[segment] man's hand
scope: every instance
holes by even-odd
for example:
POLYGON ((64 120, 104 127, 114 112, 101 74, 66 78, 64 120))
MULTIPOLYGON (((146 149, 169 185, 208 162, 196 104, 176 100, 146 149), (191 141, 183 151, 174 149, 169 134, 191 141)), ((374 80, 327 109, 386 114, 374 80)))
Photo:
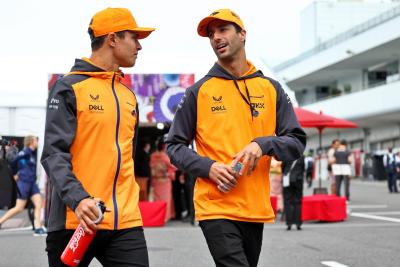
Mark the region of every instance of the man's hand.
POLYGON ((223 192, 227 192, 229 191, 236 186, 237 182, 235 177, 235 173, 231 167, 231 166, 222 163, 216 162, 211 165, 211 166, 209 174, 209 178, 214 182, 216 183, 219 189, 223 192))
POLYGON ((100 216, 99 211, 97 204, 98 200, 91 198, 86 198, 82 200, 81 200, 75 210, 75 215, 79 221, 83 228, 88 234, 93 234, 92 230, 97 230, 97 225, 94 223, 98 218, 100 216))
POLYGON ((239 173, 239 176, 243 175, 243 171, 249 162, 248 172, 247 170, 247 175, 250 175, 251 171, 253 171, 256 167, 260 158, 262 157, 262 151, 259 145, 255 142, 251 142, 238 153, 235 155, 233 160, 231 164, 232 167, 236 165, 238 162, 242 162, 243 166, 239 173))

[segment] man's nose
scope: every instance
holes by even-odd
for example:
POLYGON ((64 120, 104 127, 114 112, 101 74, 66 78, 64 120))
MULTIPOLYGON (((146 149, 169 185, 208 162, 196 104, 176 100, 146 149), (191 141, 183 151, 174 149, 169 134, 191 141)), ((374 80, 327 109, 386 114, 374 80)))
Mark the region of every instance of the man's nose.
POLYGON ((213 34, 213 41, 217 41, 221 40, 221 35, 220 34, 216 32, 216 33, 213 34))
POLYGON ((138 51, 143 49, 142 48, 142 47, 139 41, 137 39, 136 41, 136 46, 138 51))

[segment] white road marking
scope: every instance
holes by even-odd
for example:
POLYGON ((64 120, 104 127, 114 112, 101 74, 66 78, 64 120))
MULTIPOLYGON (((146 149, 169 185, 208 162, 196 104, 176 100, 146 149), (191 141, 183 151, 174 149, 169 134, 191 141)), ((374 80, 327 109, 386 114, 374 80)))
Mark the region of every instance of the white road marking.
POLYGON ((351 216, 363 218, 379 220, 388 221, 393 222, 400 223, 400 219, 387 217, 383 216, 371 215, 372 214, 360 213, 350 213, 351 216))
POLYGON ((32 230, 32 226, 29 226, 27 227, 10 228, 4 228, 0 231, 3 232, 14 232, 21 231, 32 230))
POLYGON ((400 215, 400 211, 383 211, 379 212, 364 212, 365 214, 380 215, 400 215))
POLYGON ((389 206, 387 205, 348 205, 349 208, 356 209, 371 209, 376 208, 381 209, 386 208, 389 206))
POLYGON ((335 261, 322 261, 321 263, 324 265, 331 267, 349 267, 349 266, 339 263, 335 261))

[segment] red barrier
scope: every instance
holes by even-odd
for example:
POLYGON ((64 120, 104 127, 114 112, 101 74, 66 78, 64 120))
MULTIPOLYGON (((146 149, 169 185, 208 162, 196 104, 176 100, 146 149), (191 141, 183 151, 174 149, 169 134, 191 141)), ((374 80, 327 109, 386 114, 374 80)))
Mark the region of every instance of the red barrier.
POLYGON ((167 203, 164 201, 148 202, 144 201, 140 201, 139 203, 139 207, 141 212, 143 224, 144 227, 165 226, 166 210, 167 203))

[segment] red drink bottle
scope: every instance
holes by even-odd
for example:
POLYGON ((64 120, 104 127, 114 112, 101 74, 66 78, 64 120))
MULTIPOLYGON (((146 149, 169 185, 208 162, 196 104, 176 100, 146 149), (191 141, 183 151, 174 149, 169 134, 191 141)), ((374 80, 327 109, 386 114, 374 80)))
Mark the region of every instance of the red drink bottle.
MULTIPOLYGON (((89 234, 84 231, 83 227, 79 224, 68 244, 61 255, 61 259, 63 263, 69 266, 74 267, 78 266, 81 260, 87 249, 94 237, 96 233, 96 231, 92 229, 93 234, 89 234)), ((96 224, 100 223, 103 217, 103 214, 106 209, 103 202, 98 202, 97 206, 99 210, 99 217, 95 222, 96 224)))

